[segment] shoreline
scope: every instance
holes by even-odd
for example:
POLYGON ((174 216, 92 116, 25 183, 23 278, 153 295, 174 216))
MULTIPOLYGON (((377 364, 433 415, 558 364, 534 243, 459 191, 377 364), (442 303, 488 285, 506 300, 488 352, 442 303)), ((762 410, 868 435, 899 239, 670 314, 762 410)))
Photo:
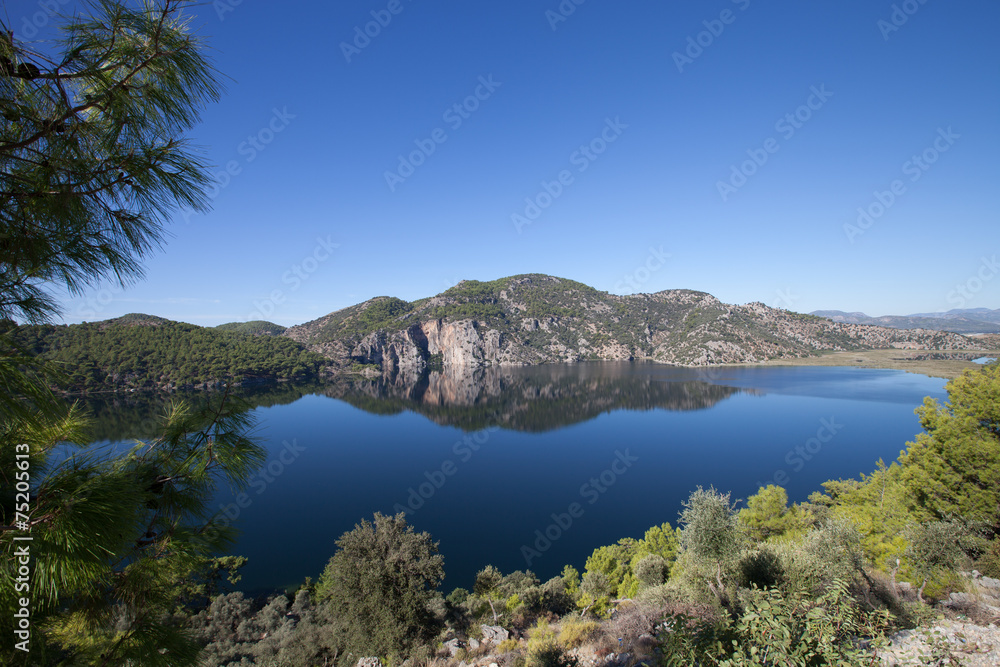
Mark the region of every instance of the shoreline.
POLYGON ((949 380, 959 377, 965 370, 981 368, 982 364, 959 359, 947 358, 935 359, 926 357, 935 355, 976 354, 981 357, 1000 357, 1000 350, 933 350, 872 349, 870 350, 825 352, 809 357, 773 359, 754 363, 719 364, 715 367, 747 367, 812 366, 847 367, 899 370, 949 380))

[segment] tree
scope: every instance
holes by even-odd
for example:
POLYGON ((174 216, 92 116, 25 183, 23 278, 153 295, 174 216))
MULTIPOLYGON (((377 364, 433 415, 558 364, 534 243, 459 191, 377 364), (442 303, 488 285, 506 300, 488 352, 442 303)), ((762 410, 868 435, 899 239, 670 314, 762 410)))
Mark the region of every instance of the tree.
POLYGON ((747 498, 747 507, 740 510, 738 516, 740 523, 755 541, 764 541, 770 537, 782 535, 794 526, 796 517, 795 513, 788 508, 788 496, 784 488, 770 484, 759 489, 758 493, 747 498))
POLYGON ((164 0, 134 9, 113 0, 100 0, 87 6, 93 15, 66 18, 59 44, 28 46, 16 41, 5 25, 0 36, 0 258, 0 380, 5 388, 0 394, 0 554, 0 613, 11 619, 24 608, 15 592, 17 558, 30 531, 30 639, 6 633, 0 641, 0 663, 45 665, 69 657, 77 664, 192 665, 198 658, 198 646, 169 618, 177 592, 232 536, 232 531, 214 524, 207 507, 220 482, 240 489, 263 460, 263 450, 247 435, 252 425, 240 409, 224 400, 196 414, 177 404, 165 417, 162 435, 123 454, 80 449, 61 462, 52 454, 60 443, 86 444, 84 419, 77 408, 68 409, 48 390, 57 375, 10 338, 14 319, 41 323, 56 313, 55 289, 78 293, 87 285, 107 278, 124 285, 142 276, 142 259, 161 243, 165 219, 178 205, 204 210, 209 174, 181 136, 197 121, 202 106, 217 99, 220 88, 213 71, 180 14, 185 0, 164 0), (28 652, 13 647, 17 638, 28 652))
POLYGON ((41 321, 58 311, 50 291, 59 284, 75 294, 97 278, 113 278, 123 285, 143 275, 141 260, 160 244, 167 215, 176 207, 206 210, 210 174, 181 135, 198 121, 202 106, 219 98, 221 86, 198 41, 189 31, 179 11, 187 0, 164 0, 161 7, 150 2, 137 10, 113 0, 100 0, 90 5, 94 17, 66 19, 59 53, 32 49, 14 40, 5 25, 0 40, 0 105, 6 122, 0 124, 0 317, 41 321))
POLYGON ((906 552, 907 557, 912 561, 914 573, 923 579, 917 593, 919 601, 924 602, 923 593, 929 579, 939 575, 958 570, 960 566, 968 563, 969 559, 963 547, 971 546, 975 541, 973 534, 962 522, 954 520, 935 521, 909 527, 907 534, 910 544, 906 552))
POLYGON ((345 643, 344 649, 358 656, 398 656, 434 638, 440 623, 430 611, 429 605, 439 594, 436 589, 444 578, 443 559, 428 532, 416 533, 406 522, 404 512, 390 517, 375 512, 373 522, 364 520, 337 540, 338 550, 326 567, 317 584, 317 598, 328 603, 338 635, 345 643))
POLYGON ((916 411, 925 430, 900 458, 903 480, 915 505, 923 514, 925 519, 942 519, 954 515, 992 525, 995 533, 1000 533, 1000 365, 992 364, 978 370, 967 372, 947 384, 948 400, 944 406, 929 397, 916 411))
POLYGON ((500 598, 500 593, 499 588, 504 578, 501 572, 493 565, 488 565, 477 574, 474 586, 474 594, 479 597, 488 601, 492 614, 494 623, 499 623, 499 617, 494 602, 500 598))
POLYGON ((682 525, 681 548, 694 559, 695 563, 714 571, 715 582, 708 580, 708 587, 723 605, 727 602, 723 573, 734 563, 741 552, 745 539, 738 522, 736 512, 728 494, 723 494, 712 488, 706 490, 699 486, 684 504, 680 519, 682 525))

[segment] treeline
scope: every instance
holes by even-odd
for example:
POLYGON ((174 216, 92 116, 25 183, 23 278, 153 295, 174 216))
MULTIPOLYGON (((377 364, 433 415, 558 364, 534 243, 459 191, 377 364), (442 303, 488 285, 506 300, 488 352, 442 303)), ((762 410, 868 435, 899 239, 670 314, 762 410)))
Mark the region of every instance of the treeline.
MULTIPOLYGON (((626 538, 592 552, 582 572, 568 565, 560 575, 542 583, 530 570, 504 574, 490 565, 480 571, 471 590, 458 587, 445 597, 439 590, 445 567, 430 534, 413 532, 402 514, 361 522, 337 541, 338 550, 316 582, 307 580, 296 593, 255 604, 239 593, 221 595, 187 622, 204 644, 206 661, 216 665, 329 664, 353 665, 359 656, 379 656, 389 664, 420 666, 470 664, 481 658, 517 667, 572 667, 584 655, 618 655, 619 664, 674 665, 778 665, 879 664, 891 632, 924 624, 941 615, 935 601, 954 601, 953 592, 973 592, 960 599, 958 613, 986 621, 967 573, 974 567, 991 577, 1000 575, 1000 367, 995 364, 949 382, 949 401, 944 407, 929 398, 918 411, 924 430, 894 462, 856 480, 829 481, 805 502, 790 505, 784 488, 768 485, 739 507, 727 494, 700 487, 688 497, 676 528, 667 523, 652 527, 641 539, 626 538)), ((938 646, 938 659, 950 660, 947 648, 938 646)))
POLYGON ((318 377, 326 363, 323 357, 307 350, 303 345, 288 338, 274 335, 254 335, 238 328, 232 330, 207 328, 158 318, 132 315, 103 322, 68 325, 36 325, 19 327, 12 332, 12 340, 29 354, 53 363, 62 376, 57 379, 60 389, 76 392, 85 392, 132 389, 180 389, 228 382, 241 383, 280 380, 301 380, 318 377))

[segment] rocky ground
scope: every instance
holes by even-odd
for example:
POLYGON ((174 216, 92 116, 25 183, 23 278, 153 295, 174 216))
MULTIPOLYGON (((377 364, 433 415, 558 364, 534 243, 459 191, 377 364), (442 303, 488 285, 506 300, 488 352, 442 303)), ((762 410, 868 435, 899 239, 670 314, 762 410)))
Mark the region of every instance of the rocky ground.
POLYGON ((1000 665, 1000 580, 982 576, 974 571, 968 575, 973 582, 975 592, 971 594, 954 593, 940 605, 943 612, 955 618, 944 618, 926 627, 902 631, 892 636, 889 648, 882 656, 882 663, 887 666, 932 665, 959 665, 971 667, 995 667, 1000 665))

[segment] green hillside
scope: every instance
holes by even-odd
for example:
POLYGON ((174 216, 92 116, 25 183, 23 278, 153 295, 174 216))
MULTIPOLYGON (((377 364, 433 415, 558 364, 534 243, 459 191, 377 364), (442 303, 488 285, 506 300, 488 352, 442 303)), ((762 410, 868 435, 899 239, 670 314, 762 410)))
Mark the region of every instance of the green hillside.
POLYGON ((130 314, 114 319, 100 322, 68 325, 39 325, 19 327, 14 334, 14 340, 33 354, 51 362, 62 371, 61 388, 72 391, 84 391, 135 389, 170 389, 209 385, 222 382, 249 383, 290 379, 298 380, 318 377, 325 364, 323 358, 286 337, 269 335, 255 335, 234 330, 201 327, 142 314, 130 314))

